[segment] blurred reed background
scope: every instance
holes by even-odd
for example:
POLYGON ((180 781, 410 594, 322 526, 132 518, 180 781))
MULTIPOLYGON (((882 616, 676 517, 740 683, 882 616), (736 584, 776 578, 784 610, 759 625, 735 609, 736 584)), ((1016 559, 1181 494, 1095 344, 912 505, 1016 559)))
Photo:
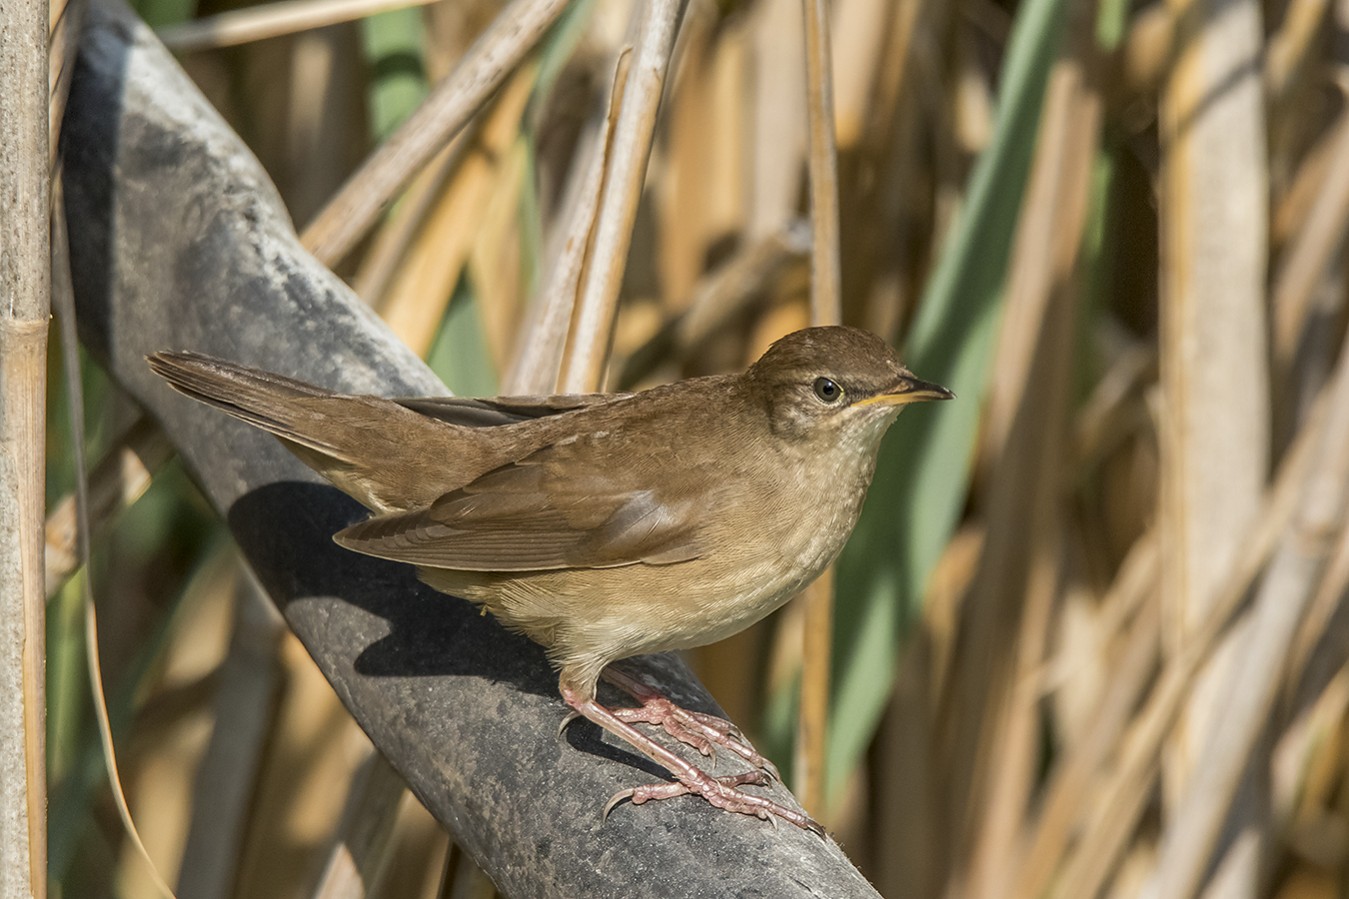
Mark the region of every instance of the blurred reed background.
MULTIPOLYGON (((1344 364, 1349 210, 1349 3, 1344 0, 837 0, 827 5, 837 163, 842 319, 892 338, 916 373, 954 388, 959 401, 908 413, 890 433, 861 525, 835 571, 832 639, 803 657, 805 637, 819 632, 799 601, 745 634, 693 654, 699 674, 887 897, 1332 896, 1349 894, 1349 592, 1349 368, 1344 364), (829 694, 827 723, 812 703, 798 716, 802 686, 829 694)), ((79 578, 95 584, 107 696, 129 799, 154 861, 185 897, 493 896, 491 887, 420 808, 368 762, 370 747, 235 559, 227 537, 153 432, 90 364, 84 376, 100 527, 90 570, 70 576, 71 435, 65 397, 53 396, 49 445, 49 744, 51 874, 58 896, 155 896, 110 800, 88 694, 79 578), (365 893, 339 847, 364 844, 365 893)), ((614 135, 605 115, 643 2, 574 0, 466 129, 419 171, 372 231, 347 251, 305 229, 363 159, 409 117, 493 20, 537 3, 445 0, 400 9, 386 0, 302 0, 289 12, 216 0, 142 0, 139 8, 270 170, 306 239, 458 393, 550 387, 565 344, 583 339, 549 300, 589 273, 566 269, 596 236, 584 229, 614 135)), ((775 338, 812 320, 806 31, 813 0, 690 0, 683 9, 626 262, 605 384, 621 390, 745 366, 775 338)))

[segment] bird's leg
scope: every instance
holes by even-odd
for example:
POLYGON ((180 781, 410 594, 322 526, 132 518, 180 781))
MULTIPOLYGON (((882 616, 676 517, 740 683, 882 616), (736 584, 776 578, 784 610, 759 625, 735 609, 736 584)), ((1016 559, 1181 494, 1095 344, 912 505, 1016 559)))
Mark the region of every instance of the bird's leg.
POLYGON ((564 701, 581 716, 622 739, 665 768, 676 778, 676 783, 663 783, 633 788, 616 794, 605 807, 605 816, 620 800, 629 799, 636 805, 649 801, 689 794, 700 795, 715 807, 772 821, 776 817, 822 836, 825 832, 820 825, 802 812, 784 806, 764 797, 745 792, 739 788, 747 784, 764 784, 768 782, 765 774, 757 769, 736 775, 715 777, 672 752, 621 719, 593 698, 587 699, 564 683, 560 688, 564 701))
POLYGON ((627 694, 642 705, 637 708, 616 708, 611 710, 615 716, 626 723, 644 723, 662 726, 667 733, 706 756, 714 756, 715 746, 725 748, 776 779, 782 780, 774 764, 755 749, 732 722, 716 716, 683 708, 664 696, 642 680, 611 665, 605 668, 600 677, 627 694))

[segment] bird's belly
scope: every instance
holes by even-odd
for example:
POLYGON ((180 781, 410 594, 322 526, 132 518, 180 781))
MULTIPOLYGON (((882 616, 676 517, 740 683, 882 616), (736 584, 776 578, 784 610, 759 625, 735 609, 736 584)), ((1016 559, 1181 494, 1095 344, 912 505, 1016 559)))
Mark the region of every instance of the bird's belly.
POLYGON ((757 622, 781 607, 817 575, 817 571, 764 565, 755 581, 736 585, 740 588, 708 593, 697 598, 699 610, 703 613, 687 616, 666 635, 665 645, 643 651, 661 651, 669 649, 685 649, 710 644, 731 636, 757 622))
POLYGON ((670 587, 611 599, 610 612, 624 621, 617 629, 630 635, 624 655, 699 647, 727 638, 771 614, 817 577, 837 555, 838 547, 814 540, 798 545, 798 552, 789 558, 775 553, 749 563, 742 559, 732 563, 715 557, 660 569, 647 569, 670 579, 670 587))
POLYGON ((502 577, 423 571, 423 577, 438 588, 481 602, 507 626, 522 631, 560 656, 600 654, 614 658, 704 645, 729 637, 771 613, 818 575, 833 557, 814 545, 805 547, 806 553, 790 559, 775 555, 748 562, 713 556, 678 564, 659 566, 639 565, 597 570, 563 570, 502 577))
POLYGON ((698 591, 699 595, 690 598, 703 614, 691 616, 667 649, 683 649, 704 645, 724 639, 757 622, 779 608, 820 575, 836 556, 840 547, 830 545, 821 537, 797 544, 797 552, 790 557, 777 554, 769 555, 751 565, 742 565, 714 587, 698 591))

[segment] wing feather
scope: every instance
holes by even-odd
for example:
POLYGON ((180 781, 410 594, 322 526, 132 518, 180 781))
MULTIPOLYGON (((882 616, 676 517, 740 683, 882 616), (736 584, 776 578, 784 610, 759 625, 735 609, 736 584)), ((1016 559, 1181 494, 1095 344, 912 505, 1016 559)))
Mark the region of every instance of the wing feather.
POLYGON ((704 550, 700 537, 702 516, 691 499, 674 497, 663 483, 638 485, 639 478, 626 466, 604 468, 601 461, 609 455, 596 453, 596 436, 551 444, 518 461, 494 469, 422 509, 375 517, 341 531, 334 539, 347 548, 370 555, 433 568, 493 572, 615 567, 636 564, 672 564, 697 558, 704 550))

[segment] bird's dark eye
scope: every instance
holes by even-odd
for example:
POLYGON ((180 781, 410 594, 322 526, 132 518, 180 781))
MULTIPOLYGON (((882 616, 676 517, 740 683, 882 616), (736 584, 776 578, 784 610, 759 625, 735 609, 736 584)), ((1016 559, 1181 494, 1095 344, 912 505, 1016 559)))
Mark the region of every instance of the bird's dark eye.
POLYGON ((826 403, 835 403, 843 396, 843 389, 833 380, 827 377, 819 377, 814 381, 813 388, 815 393, 819 399, 826 403))

